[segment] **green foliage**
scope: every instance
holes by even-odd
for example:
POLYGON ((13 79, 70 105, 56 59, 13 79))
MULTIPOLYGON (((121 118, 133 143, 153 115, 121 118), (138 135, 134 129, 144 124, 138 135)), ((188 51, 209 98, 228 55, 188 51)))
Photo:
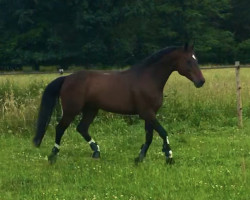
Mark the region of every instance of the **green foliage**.
POLYGON ((238 46, 237 56, 237 60, 241 60, 239 61, 243 60, 243 63, 249 63, 250 61, 250 56, 249 58, 250 52, 250 39, 249 39, 242 41, 238 46))
POLYGON ((248 41, 250 31, 247 25, 250 17, 246 0, 234 1, 227 0, 219 1, 212 0, 196 1, 191 0, 183 1, 146 0, 142 1, 119 1, 107 0, 95 1, 89 0, 77 1, 56 0, 50 1, 40 1, 22 0, 16 1, 0 0, 0 69, 5 70, 20 68, 24 65, 30 65, 38 71, 40 65, 59 65, 66 68, 70 65, 118 65, 123 66, 134 63, 162 47, 173 45, 181 45, 187 41, 195 41, 197 53, 201 63, 232 63, 236 58, 240 58, 242 62, 249 62, 249 45, 248 41))

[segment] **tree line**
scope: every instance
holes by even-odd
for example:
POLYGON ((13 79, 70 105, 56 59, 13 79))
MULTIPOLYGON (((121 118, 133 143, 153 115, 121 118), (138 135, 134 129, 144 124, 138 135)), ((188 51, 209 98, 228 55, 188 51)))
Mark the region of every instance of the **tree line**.
POLYGON ((233 63, 235 59, 245 63, 250 63, 250 16, 248 0, 148 0, 0 0, 0 69, 18 69, 25 65, 33 66, 37 71, 40 65, 59 65, 64 68, 74 64, 87 67, 98 66, 125 66, 135 63, 156 51, 167 46, 181 46, 187 41, 194 42, 196 53, 200 63, 233 63))

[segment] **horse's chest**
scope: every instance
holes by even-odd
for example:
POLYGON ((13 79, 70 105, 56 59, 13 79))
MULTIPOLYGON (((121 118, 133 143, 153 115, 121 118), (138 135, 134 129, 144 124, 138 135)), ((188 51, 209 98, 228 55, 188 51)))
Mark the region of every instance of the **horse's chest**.
POLYGON ((150 91, 142 91, 138 93, 135 97, 137 104, 140 109, 148 109, 156 111, 161 107, 163 99, 163 95, 161 93, 151 90, 152 91, 148 90, 150 91))
POLYGON ((154 96, 152 101, 152 105, 154 108, 154 110, 158 110, 161 106, 163 101, 163 96, 161 95, 156 95, 158 96, 154 96))

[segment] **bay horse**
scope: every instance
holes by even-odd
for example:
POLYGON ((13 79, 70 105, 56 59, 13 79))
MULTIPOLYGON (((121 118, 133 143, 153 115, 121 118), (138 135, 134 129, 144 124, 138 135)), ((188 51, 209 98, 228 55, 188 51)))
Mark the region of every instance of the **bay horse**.
POLYGON ((142 146, 139 155, 136 159, 136 162, 142 162, 153 139, 153 130, 158 132, 163 141, 163 146, 162 150, 165 154, 167 163, 173 163, 173 155, 170 146, 167 132, 156 119, 156 113, 161 106, 163 101, 163 89, 171 73, 175 71, 191 80, 197 88, 202 87, 205 81, 196 59, 193 46, 186 44, 184 46, 178 47, 167 47, 148 57, 141 62, 124 71, 89 71, 85 70, 74 73, 70 75, 57 78, 47 85, 43 94, 40 107, 37 124, 36 134, 33 140, 34 146, 39 147, 45 134, 46 129, 49 123, 54 107, 60 97, 63 113, 62 117, 56 128, 55 144, 48 158, 50 163, 54 163, 60 148, 61 139, 66 129, 77 115, 82 114, 80 122, 76 129, 89 144, 93 152, 92 158, 100 158, 100 150, 99 146, 89 134, 88 130, 90 125, 93 121, 97 114, 99 109, 120 114, 139 115, 139 117, 145 121, 146 141, 142 146))

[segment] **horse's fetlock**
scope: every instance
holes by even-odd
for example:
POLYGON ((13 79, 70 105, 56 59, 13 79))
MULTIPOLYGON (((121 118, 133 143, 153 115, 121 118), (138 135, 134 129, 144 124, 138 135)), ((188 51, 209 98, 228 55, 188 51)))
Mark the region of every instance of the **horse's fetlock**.
POLYGON ((90 143, 90 146, 91 148, 94 152, 99 151, 100 151, 100 148, 98 144, 94 142, 90 143))
POLYGON ((59 153, 60 149, 54 146, 52 149, 52 153, 57 154, 59 153))

